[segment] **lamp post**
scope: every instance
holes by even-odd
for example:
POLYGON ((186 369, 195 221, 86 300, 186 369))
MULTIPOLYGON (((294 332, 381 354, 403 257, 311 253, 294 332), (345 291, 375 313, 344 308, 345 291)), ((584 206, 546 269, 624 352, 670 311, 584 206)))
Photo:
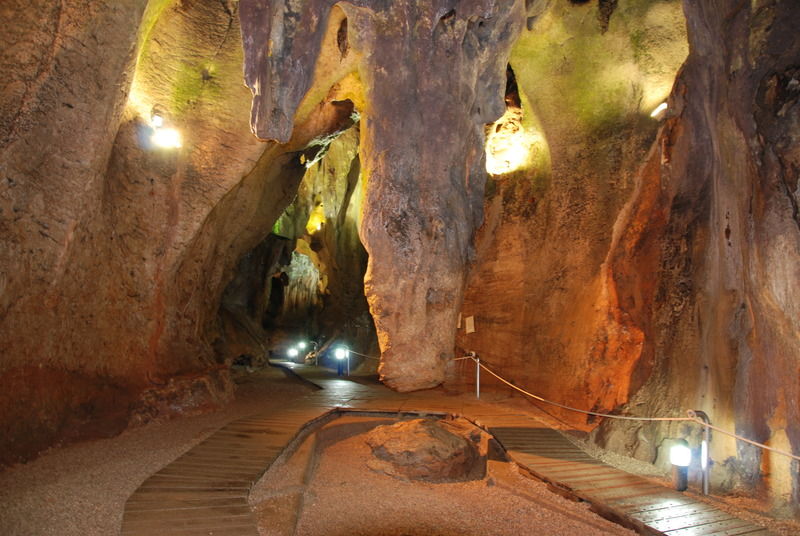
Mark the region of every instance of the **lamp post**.
POLYGON ((350 351, 345 347, 340 347, 335 350, 334 355, 337 361, 337 374, 341 376, 342 374, 344 365, 346 359, 347 372, 347 376, 351 375, 350 374, 350 359, 349 361, 350 351))
MULTIPOLYGON (((702 472, 702 491, 704 495, 708 495, 710 483, 709 470, 710 472, 708 451, 711 437, 710 438, 711 430, 709 426, 704 426, 703 434, 703 438, 701 442, 701 458, 700 460, 702 472)), ((700 420, 706 425, 711 424, 709 417, 704 411, 698 410, 689 410, 689 416, 700 420)))
POLYGON ((688 487, 688 468, 691 462, 691 451, 684 440, 680 440, 681 442, 677 443, 670 448, 670 462, 673 466, 673 485, 677 491, 685 491, 688 487))

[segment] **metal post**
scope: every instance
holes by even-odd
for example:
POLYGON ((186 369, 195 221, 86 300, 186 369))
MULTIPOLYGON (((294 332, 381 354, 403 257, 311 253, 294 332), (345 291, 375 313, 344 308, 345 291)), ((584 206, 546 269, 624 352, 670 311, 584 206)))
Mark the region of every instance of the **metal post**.
POLYGON ((476 398, 479 399, 480 397, 480 359, 481 358, 477 357, 475 358, 476 364, 476 398))
POLYGON ((348 350, 346 359, 347 361, 347 375, 349 378, 350 374, 350 354, 348 350))
POLYGON ((672 475, 673 477, 673 485, 676 491, 685 491, 688 487, 688 467, 679 466, 673 465, 672 469, 673 471, 672 475))
MULTIPOLYGON (((701 444, 701 457, 702 481, 702 491, 704 495, 709 495, 709 475, 710 471, 708 454, 708 450, 711 438, 709 426, 703 426, 703 438, 701 444)), ((692 416, 699 419, 706 425, 710 424, 710 420, 707 414, 700 410, 692 410, 692 416)))

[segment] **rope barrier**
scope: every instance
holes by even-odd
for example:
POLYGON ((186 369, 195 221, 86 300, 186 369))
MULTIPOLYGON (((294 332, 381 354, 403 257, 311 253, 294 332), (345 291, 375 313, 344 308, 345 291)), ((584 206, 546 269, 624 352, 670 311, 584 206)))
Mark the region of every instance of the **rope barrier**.
POLYGON ((699 424, 722 434, 750 444, 757 447, 786 456, 799 462, 800 462, 800 456, 795 455, 783 450, 772 447, 766 445, 746 438, 718 427, 709 423, 706 423, 699 419, 694 418, 693 421, 699 424))
POLYGON ((625 420, 648 421, 694 421, 695 419, 687 417, 643 417, 615 415, 584 410, 576 408, 548 400, 522 389, 506 380, 497 374, 482 363, 480 363, 480 367, 493 376, 502 382, 530 397, 542 402, 572 411, 588 415, 625 420))
POLYGON ((350 353, 361 356, 366 358, 380 361, 380 359, 381 358, 368 355, 353 351, 354 350, 349 350, 350 353))
MULTIPOLYGON (((583 414, 606 418, 622 420, 650 422, 692 422, 743 442, 790 458, 800 462, 800 457, 789 452, 754 441, 706 422, 696 416, 694 410, 687 410, 687 417, 644 417, 619 415, 583 410, 543 398, 513 384, 496 373, 475 357, 471 356, 464 356, 450 360, 453 361, 472 360, 481 368, 506 385, 538 401, 571 411, 583 414)), ((379 361, 380 357, 375 357, 350 350, 352 354, 379 361)))
POLYGON ((608 414, 584 410, 572 407, 549 400, 529 392, 511 383, 497 374, 472 355, 454 359, 451 361, 459 361, 467 359, 471 359, 480 367, 503 383, 524 394, 538 401, 568 410, 584 414, 615 419, 641 421, 693 422, 699 425, 760 448, 800 461, 800 456, 751 440, 706 422, 696 416, 694 410, 687 410, 687 417, 640 417, 608 414))

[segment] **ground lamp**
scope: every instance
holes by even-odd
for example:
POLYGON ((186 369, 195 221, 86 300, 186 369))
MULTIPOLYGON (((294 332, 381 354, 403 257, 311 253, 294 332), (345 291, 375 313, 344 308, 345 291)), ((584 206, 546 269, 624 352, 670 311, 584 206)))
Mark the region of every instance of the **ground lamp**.
POLYGON ((334 355, 337 361, 337 370, 339 375, 343 374, 342 373, 342 369, 346 360, 347 374, 349 377, 350 373, 350 363, 349 359, 350 351, 345 347, 340 347, 335 350, 334 355))
POLYGON ((673 466, 673 485, 677 491, 685 491, 688 487, 688 468, 691 462, 691 451, 685 441, 681 443, 677 443, 670 448, 670 462, 673 466))

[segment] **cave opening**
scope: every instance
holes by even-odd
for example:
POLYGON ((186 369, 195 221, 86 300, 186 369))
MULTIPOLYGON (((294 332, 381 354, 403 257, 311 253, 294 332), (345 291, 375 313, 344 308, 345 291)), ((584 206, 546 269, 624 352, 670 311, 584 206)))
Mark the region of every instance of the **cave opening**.
MULTIPOLYGON (((242 257, 224 294, 220 310, 220 320, 226 327, 220 332, 225 335, 214 344, 222 361, 229 361, 247 350, 252 362, 265 363, 266 358, 298 360, 298 356, 288 353, 302 341, 312 342, 316 346, 315 361, 325 365, 335 364, 334 349, 343 344, 360 354, 371 355, 377 353, 376 335, 363 292, 367 255, 358 235, 362 182, 358 145, 359 135, 358 123, 345 123, 337 133, 313 141, 295 157, 305 169, 292 200, 272 226, 270 234, 257 246, 242 257), (225 320, 237 310, 248 317, 232 322, 225 320), (256 333, 242 332, 242 326, 260 326, 256 333), (246 308, 237 307, 237 303, 248 303, 246 308)), ((354 357, 352 367, 356 371, 362 365, 373 372, 377 363, 354 357)), ((335 104, 344 110, 348 118, 357 116, 350 100, 335 104)))

